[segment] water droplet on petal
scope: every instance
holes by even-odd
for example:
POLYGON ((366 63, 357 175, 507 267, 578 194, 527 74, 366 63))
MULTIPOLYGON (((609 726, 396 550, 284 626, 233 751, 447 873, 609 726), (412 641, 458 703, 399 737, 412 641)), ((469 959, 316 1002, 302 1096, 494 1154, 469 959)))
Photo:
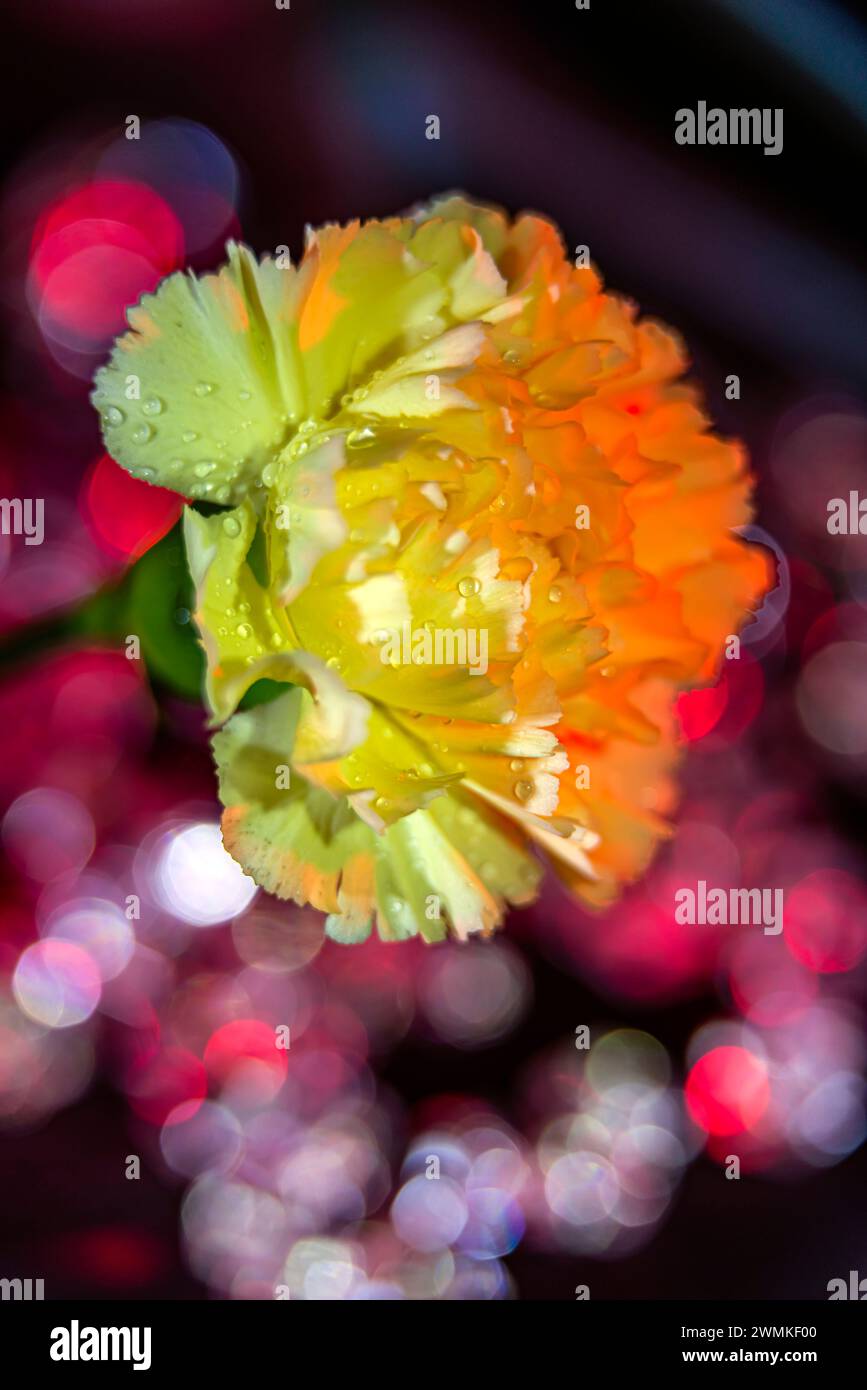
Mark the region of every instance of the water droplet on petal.
POLYGON ((205 397, 209 395, 213 392, 214 388, 213 384, 208 382, 202 381, 197 384, 195 388, 195 394, 199 397, 205 397))
POLYGON ((188 444, 197 440, 199 436, 197 432, 192 430, 183 431, 182 438, 183 442, 188 444))
POLYGON ((524 761, 521 759, 513 759, 510 763, 510 769, 514 772, 521 772, 524 768, 524 761))
POLYGON ((549 589, 548 596, 549 601, 556 604, 560 602, 562 598, 562 590, 559 586, 555 585, 549 589))
POLYGON ((193 472, 197 478, 205 478, 214 471, 217 465, 212 461, 201 461, 194 466, 193 472))
POLYGON ((233 538, 239 536, 241 532, 241 525, 237 518, 233 516, 228 516, 224 518, 222 525, 224 533, 228 536, 233 538))
POLYGON ((125 418, 124 412, 115 406, 108 406, 102 416, 104 424, 111 426, 116 426, 122 424, 125 418))
POLYGON ((347 436, 347 447, 355 449, 370 447, 376 440, 376 432, 369 426, 363 426, 351 431, 347 436))
POLYGON ((144 444, 150 441, 154 434, 154 430, 152 426, 146 423, 140 425, 133 431, 132 436, 133 441, 138 444, 144 444))
POLYGON ((528 801, 532 795, 534 790, 533 783, 528 780, 519 780, 514 784, 513 791, 515 796, 519 801, 524 802, 528 801))
POLYGON ((472 597, 478 594, 481 588, 481 583, 477 578, 470 576, 466 576, 459 581, 458 586, 458 590, 461 595, 466 598, 472 597))
POLYGON ((161 399, 155 396, 151 396, 144 401, 142 407, 143 413, 150 416, 157 415, 162 412, 164 407, 161 399))
POLYGON ((252 629, 249 624, 245 622, 241 622, 236 626, 235 631, 236 636, 242 639, 246 639, 252 636, 252 629))

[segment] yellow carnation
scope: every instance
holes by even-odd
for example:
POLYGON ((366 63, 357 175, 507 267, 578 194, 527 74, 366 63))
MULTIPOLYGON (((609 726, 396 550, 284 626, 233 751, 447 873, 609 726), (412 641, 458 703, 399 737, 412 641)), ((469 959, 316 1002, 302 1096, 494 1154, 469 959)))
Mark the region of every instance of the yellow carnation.
POLYGON ((172 275, 136 308, 93 392, 111 454, 133 474, 218 508, 187 507, 184 531, 204 652, 227 849, 263 888, 328 912, 327 930, 339 940, 361 940, 375 924, 385 939, 491 932, 509 903, 527 903, 537 892, 545 854, 584 901, 603 905, 643 870, 668 823, 678 751, 672 705, 679 689, 713 679, 723 648, 768 585, 766 559, 732 533, 750 519, 750 480, 741 448, 711 435, 693 391, 679 382, 685 359, 676 337, 603 289, 595 271, 568 262, 554 227, 535 215, 516 219, 451 197, 409 217, 311 231, 299 266, 285 266, 230 243, 228 264, 213 276, 172 275), (260 681, 269 698, 238 713, 239 700, 260 681), (141 381, 139 402, 126 400, 128 376, 141 381))

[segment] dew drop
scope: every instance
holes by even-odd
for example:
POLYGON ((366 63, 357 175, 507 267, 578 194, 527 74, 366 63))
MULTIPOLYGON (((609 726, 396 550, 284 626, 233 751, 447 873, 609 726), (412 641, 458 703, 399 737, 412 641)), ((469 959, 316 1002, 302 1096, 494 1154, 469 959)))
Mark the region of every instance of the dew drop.
POLYGON ((213 384, 208 382, 202 381, 197 384, 195 388, 195 394, 199 397, 205 397, 209 395, 213 392, 214 388, 213 384))
POLYGON ((103 414, 103 421, 106 425, 115 426, 122 424, 125 418, 124 412, 115 406, 109 406, 103 414))
POLYGON ((510 769, 514 772, 521 772, 524 768, 524 761, 521 759, 513 759, 510 763, 510 769))
POLYGON ((238 398, 242 401, 247 401, 251 399, 251 392, 248 390, 241 390, 238 394, 238 398))
POLYGON ((347 436, 347 447, 355 449, 370 447, 376 440, 376 432, 369 426, 363 426, 351 431, 347 436))
POLYGON ((159 415, 164 409, 162 400, 155 395, 146 399, 143 403, 142 407, 143 413, 149 416, 159 415))
POLYGON ((231 488, 227 485, 222 485, 215 493, 215 498, 218 503, 225 504, 229 502, 231 498, 231 488))
POLYGON ((216 467, 216 463, 212 461, 202 461, 195 465, 193 471, 196 477, 201 479, 205 478, 214 471, 216 467))
POLYGON ((477 578, 470 576, 466 576, 460 580, 457 587, 460 594, 466 598, 472 597, 478 594, 481 588, 481 583, 477 578))
POLYGON ((554 585, 549 589, 548 596, 549 601, 555 604, 560 602, 562 598, 562 590, 560 586, 554 585))
POLYGON ((230 537, 237 537, 241 532, 241 525, 237 518, 232 516, 228 516, 224 518, 222 525, 224 533, 230 537))
POLYGON ((135 429, 132 434, 133 441, 138 444, 144 444, 150 441, 154 433, 153 427, 148 424, 142 424, 135 429))
POLYGON ((183 431, 182 437, 182 441, 187 444, 191 443, 197 440, 199 437, 197 432, 192 430, 183 431))
POLYGON ((252 629, 249 624, 245 622, 240 622, 235 629, 235 635, 242 639, 246 639, 252 636, 252 629))
POLYGON ((523 779, 517 781, 512 788, 515 796, 519 801, 524 802, 528 801, 532 795, 534 790, 533 783, 528 780, 523 779))

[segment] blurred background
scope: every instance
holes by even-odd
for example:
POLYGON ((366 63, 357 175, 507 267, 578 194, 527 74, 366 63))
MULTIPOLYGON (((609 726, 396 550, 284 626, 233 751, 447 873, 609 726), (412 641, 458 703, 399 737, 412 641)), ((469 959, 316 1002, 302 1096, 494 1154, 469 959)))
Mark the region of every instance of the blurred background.
POLYGON ((865 176, 867 33, 855 7, 815 0, 687 0, 683 3, 475 4, 244 0, 7 0, 2 58, 0 497, 45 499, 45 543, 0 534, 0 830, 4 854, 0 927, 0 1276, 45 1278, 46 1297, 331 1299, 570 1300, 584 1283, 593 1298, 825 1298, 828 1280, 866 1269, 864 791, 867 744, 867 538, 828 535, 827 500, 867 486, 867 275, 858 202, 865 176), (305 223, 394 214, 447 189, 553 219, 570 247, 585 243, 609 285, 683 332, 717 429, 746 440, 759 481, 755 537, 776 552, 779 582, 714 688, 680 698, 687 754, 679 832, 642 883, 604 916, 585 915, 553 884, 491 944, 341 947, 323 940, 321 918, 259 894, 222 851, 174 496, 132 480, 102 451, 88 385, 132 303, 174 268, 218 266, 227 236, 300 255, 305 223), (784 932, 675 925, 673 891, 697 882, 785 889, 784 932), (784 108, 784 149, 677 146, 674 113, 696 105, 784 108), (126 635, 140 635, 144 661, 126 660, 126 635), (440 140, 424 138, 429 115, 440 117, 440 140), (740 400, 725 397, 728 375, 740 376, 740 400))

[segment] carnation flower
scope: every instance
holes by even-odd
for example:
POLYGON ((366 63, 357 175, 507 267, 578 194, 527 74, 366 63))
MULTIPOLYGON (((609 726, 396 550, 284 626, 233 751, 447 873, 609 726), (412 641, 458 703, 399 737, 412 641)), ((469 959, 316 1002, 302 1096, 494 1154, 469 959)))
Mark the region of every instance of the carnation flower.
POLYGON ((227 264, 213 276, 171 275, 135 308, 93 392, 110 453, 134 475, 194 499, 183 521, 213 722, 225 845, 249 875, 270 892, 325 911, 329 934, 342 941, 364 939, 374 923, 384 939, 491 933, 509 905, 532 901, 547 860, 585 903, 603 906, 642 871, 669 826, 679 748, 673 706, 678 690, 714 680, 727 636, 736 633, 768 584, 767 559, 733 532, 750 520, 750 479, 741 446, 715 438, 683 373, 686 358, 676 337, 603 289, 596 271, 569 262, 554 226, 535 215, 516 219, 452 196, 408 217, 311 230, 297 268, 229 243, 227 264), (238 711, 251 687, 265 699, 238 711))

